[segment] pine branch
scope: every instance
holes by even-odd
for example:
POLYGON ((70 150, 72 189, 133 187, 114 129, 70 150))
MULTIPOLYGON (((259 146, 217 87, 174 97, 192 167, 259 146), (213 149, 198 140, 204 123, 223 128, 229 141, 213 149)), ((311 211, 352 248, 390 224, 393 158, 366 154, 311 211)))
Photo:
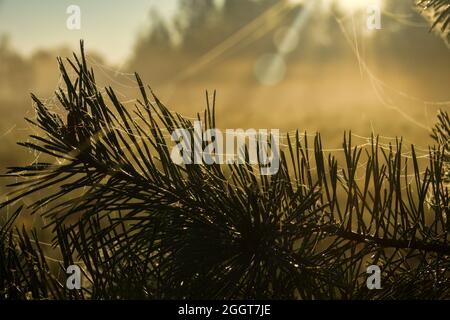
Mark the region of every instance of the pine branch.
MULTIPOLYGON (((176 165, 170 158, 171 141, 167 134, 179 128, 194 131, 192 122, 168 110, 136 74, 140 97, 133 109, 125 108, 111 87, 105 88, 105 95, 97 89, 93 70, 88 68, 82 44, 81 55, 66 61, 58 60, 65 87, 58 90, 57 96, 66 113, 65 117, 52 111, 33 95, 38 117, 30 121, 46 135, 31 136, 32 141, 20 144, 27 149, 38 151, 47 156, 48 161, 10 169, 5 177, 16 178, 9 200, 0 205, 3 209, 41 190, 47 193, 27 208, 32 213, 40 211, 46 217, 65 266, 80 259, 89 285, 83 297, 66 295, 61 291, 35 289, 36 297, 103 298, 302 298, 385 298, 395 294, 399 297, 450 297, 448 271, 433 274, 433 270, 449 268, 449 195, 444 169, 448 164, 447 139, 437 138, 438 146, 429 150, 427 164, 421 163, 412 145, 410 159, 404 158, 401 138, 393 144, 382 145, 377 137, 370 138, 368 147, 353 146, 351 133, 344 135, 342 159, 323 151, 321 137, 318 133, 311 144, 306 135, 287 136, 289 150, 282 151, 279 172, 271 176, 258 176, 259 168, 247 162, 243 165, 176 165), (364 263, 381 263, 388 286, 384 292, 374 293, 364 289, 364 263), (406 290, 412 280, 426 289, 422 292, 406 290), (67 68, 75 71, 76 79, 69 78, 67 68)), ((216 127, 215 100, 207 99, 207 109, 199 116, 207 129, 216 127)), ((441 115, 433 135, 441 137, 448 126, 448 116, 441 115)), ((39 247, 27 246, 20 250, 38 253, 39 247)), ((26 283, 27 271, 21 279, 26 283)), ((36 289, 46 285, 35 283, 36 289)))
POLYGON ((431 26, 431 30, 438 30, 441 36, 448 45, 450 42, 450 0, 417 0, 416 5, 419 10, 424 17, 430 22, 431 26))

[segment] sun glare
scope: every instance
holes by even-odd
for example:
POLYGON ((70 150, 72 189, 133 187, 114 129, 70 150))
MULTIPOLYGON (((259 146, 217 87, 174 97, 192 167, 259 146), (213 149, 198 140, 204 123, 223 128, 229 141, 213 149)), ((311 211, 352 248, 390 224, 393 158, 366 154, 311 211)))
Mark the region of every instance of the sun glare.
POLYGON ((288 0, 291 4, 295 5, 304 4, 310 1, 317 1, 322 2, 325 8, 328 8, 334 6, 342 11, 353 12, 367 9, 371 5, 381 5, 383 0, 288 0))
POLYGON ((327 2, 333 3, 333 2, 337 4, 339 8, 343 10, 354 11, 364 10, 370 6, 376 4, 378 5, 382 2, 379 0, 327 0, 327 2))

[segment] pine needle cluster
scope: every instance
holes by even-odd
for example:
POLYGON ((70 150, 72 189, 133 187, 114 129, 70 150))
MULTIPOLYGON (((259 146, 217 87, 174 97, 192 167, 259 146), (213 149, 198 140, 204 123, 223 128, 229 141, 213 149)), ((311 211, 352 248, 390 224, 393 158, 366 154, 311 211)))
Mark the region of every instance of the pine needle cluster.
MULTIPOLYGON (((355 146, 351 134, 344 134, 342 159, 324 150, 319 133, 312 139, 299 133, 287 136, 288 146, 281 154, 279 173, 271 176, 258 176, 259 169, 253 165, 176 165, 171 160, 168 133, 177 128, 194 129, 191 121, 169 110, 135 74, 140 93, 134 108, 123 106, 112 87, 98 91, 93 70, 89 68, 81 45, 81 54, 65 61, 58 59, 64 85, 56 93, 65 115, 55 112, 34 95, 37 119, 27 119, 42 132, 19 144, 26 149, 41 153, 51 160, 10 168, 4 177, 17 179, 10 186, 13 191, 1 205, 0 254, 0 299, 278 299, 365 299, 450 298, 450 240, 448 173, 450 126, 448 114, 442 112, 433 133, 436 145, 430 147, 424 166, 412 145, 406 158, 401 138, 386 146, 373 136, 366 147, 355 146), (16 221, 24 208, 18 207, 14 214, 5 215, 14 205, 39 193, 46 194, 26 207, 25 214, 41 214, 48 223, 46 229, 53 237, 50 250, 43 245, 37 232, 18 228, 16 221), (82 290, 67 290, 65 268, 75 263, 83 270, 82 290), (379 265, 382 271, 382 290, 369 290, 366 285, 368 265, 379 265)), ((198 118, 209 128, 216 128, 215 100, 208 99, 207 109, 198 118)))

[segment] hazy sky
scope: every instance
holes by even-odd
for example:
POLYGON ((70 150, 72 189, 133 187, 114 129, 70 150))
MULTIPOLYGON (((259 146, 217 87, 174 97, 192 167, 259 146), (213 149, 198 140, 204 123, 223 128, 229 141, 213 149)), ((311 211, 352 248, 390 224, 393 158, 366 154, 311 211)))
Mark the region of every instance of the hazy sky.
POLYGON ((138 32, 148 26, 150 8, 155 7, 166 17, 170 17, 175 11, 178 0, 135 0, 131 1, 117 0, 41 0, 37 1, 23 0, 0 0, 0 35, 5 34, 9 35, 12 46, 25 54, 31 54, 35 49, 58 47, 64 44, 75 49, 78 45, 79 39, 83 38, 90 49, 101 53, 110 63, 119 63, 130 54, 138 32), (81 30, 67 30, 66 21, 69 16, 66 12, 67 7, 73 4, 78 5, 81 10, 81 30))

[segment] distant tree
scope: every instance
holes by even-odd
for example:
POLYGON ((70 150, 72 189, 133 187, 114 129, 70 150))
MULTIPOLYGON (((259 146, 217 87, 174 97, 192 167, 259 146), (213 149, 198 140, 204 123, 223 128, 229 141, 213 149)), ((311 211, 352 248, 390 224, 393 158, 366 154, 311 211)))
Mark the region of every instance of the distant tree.
POLYGON ((197 58, 204 54, 235 33, 278 1, 272 0, 262 0, 258 1, 244 0, 225 0, 222 6, 217 6, 213 0, 180 0, 178 11, 170 25, 157 14, 152 12, 150 16, 151 21, 150 28, 138 38, 134 53, 129 64, 131 70, 143 70, 143 75, 147 77, 147 73, 152 73, 152 80, 158 79, 161 74, 165 74, 169 78, 182 68, 190 64, 197 58), (161 69, 162 61, 166 61, 170 57, 173 62, 169 65, 163 63, 165 70, 161 69))
POLYGON ((167 23, 156 10, 151 10, 149 14, 150 24, 150 29, 139 35, 134 48, 133 54, 128 64, 130 69, 135 70, 145 70, 144 75, 145 76, 151 77, 152 81, 156 81, 164 79, 164 76, 169 76, 175 72, 179 67, 179 60, 174 59, 175 51, 174 45, 172 39, 172 33, 167 23), (168 61, 169 59, 171 64, 163 63, 168 61))
MULTIPOLYGON (((170 79, 181 70, 192 64, 200 57, 236 33, 264 12, 279 2, 274 0, 225 0, 220 7, 210 0, 180 0, 178 11, 170 24, 153 12, 150 17, 152 23, 149 29, 138 38, 134 54, 130 62, 130 69, 141 71, 146 78, 150 76, 154 82, 161 78, 170 79), (170 58, 172 63, 168 65, 163 62, 170 58)), ((390 33, 378 33, 373 36, 377 44, 372 51, 380 59, 392 57, 396 62, 399 55, 403 57, 399 63, 409 68, 420 58, 425 59, 443 54, 443 47, 423 29, 417 29, 412 32, 411 27, 402 23, 394 16, 386 16, 383 20, 383 27, 390 33), (428 50, 420 50, 425 46, 428 50)), ((302 49, 292 53, 292 58, 300 58, 307 54, 310 61, 322 61, 348 56, 348 45, 338 24, 332 16, 324 18, 319 11, 309 17, 308 32, 302 34, 302 49), (329 39, 327 46, 320 46, 320 37, 329 39)), ((388 10, 406 18, 410 22, 419 24, 424 22, 414 8, 433 21, 433 30, 439 31, 444 39, 448 39, 449 21, 449 0, 417 1, 406 0, 402 1, 387 1, 388 10)), ((289 27, 302 8, 291 7, 288 14, 283 15, 283 19, 278 22, 278 26, 248 46, 245 41, 231 51, 231 54, 248 55, 253 56, 274 50, 273 38, 276 31, 283 27, 289 27)))
POLYGON ((0 36, 0 97, 8 99, 17 99, 17 96, 23 96, 26 90, 28 90, 32 81, 32 75, 29 71, 30 66, 28 62, 11 47, 9 37, 5 35, 0 36))

